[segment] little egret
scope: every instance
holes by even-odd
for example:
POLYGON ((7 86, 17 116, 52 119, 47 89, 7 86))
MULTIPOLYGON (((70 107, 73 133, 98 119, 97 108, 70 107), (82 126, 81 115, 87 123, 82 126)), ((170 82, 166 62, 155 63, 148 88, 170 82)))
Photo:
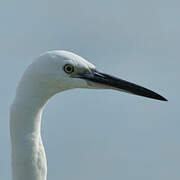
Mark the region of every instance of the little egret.
POLYGON ((41 55, 29 66, 23 75, 17 88, 16 95, 10 110, 10 129, 12 149, 12 180, 46 180, 47 172, 46 157, 41 136, 41 118, 44 107, 52 96, 58 93, 69 89, 76 88, 105 89, 113 89, 158 100, 167 101, 164 97, 152 91, 145 88, 121 79, 112 76, 98 71, 93 64, 90 63, 81 57, 73 53, 65 51, 53 50, 55 51, 49 51, 41 55))

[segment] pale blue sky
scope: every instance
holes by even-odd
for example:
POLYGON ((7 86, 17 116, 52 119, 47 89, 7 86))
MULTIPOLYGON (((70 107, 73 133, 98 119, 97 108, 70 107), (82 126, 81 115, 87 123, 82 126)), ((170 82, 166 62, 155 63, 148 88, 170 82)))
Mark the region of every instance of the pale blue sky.
POLYGON ((49 0, 29 1, 17 0, 13 1, 7 0, 1 2, 0 11, 0 20, 1 24, 0 33, 1 64, 0 68, 1 92, 0 110, 1 118, 0 134, 1 150, 0 161, 1 179, 10 180, 10 151, 9 128, 9 107, 13 99, 17 84, 24 70, 32 60, 42 52, 53 49, 63 49, 72 51, 82 56, 97 66, 100 70, 120 77, 147 87, 163 95, 168 98, 169 102, 161 102, 114 91, 78 90, 68 91, 60 94, 51 99, 44 112, 42 132, 48 160, 48 179, 77 180, 107 180, 111 179, 136 180, 180 180, 180 132, 179 103, 180 79, 180 20, 180 1, 176 0, 113 0, 109 1, 83 0, 49 0))

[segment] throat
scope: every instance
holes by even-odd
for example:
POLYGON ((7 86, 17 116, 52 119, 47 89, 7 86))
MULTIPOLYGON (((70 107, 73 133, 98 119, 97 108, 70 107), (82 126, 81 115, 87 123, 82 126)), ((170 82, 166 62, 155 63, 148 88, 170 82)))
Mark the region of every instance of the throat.
POLYGON ((41 120, 42 113, 44 105, 43 107, 40 102, 36 99, 31 99, 29 102, 28 99, 26 99, 21 100, 15 99, 15 100, 11 108, 10 126, 11 136, 12 134, 11 138, 23 138, 27 135, 34 134, 40 134, 41 120))

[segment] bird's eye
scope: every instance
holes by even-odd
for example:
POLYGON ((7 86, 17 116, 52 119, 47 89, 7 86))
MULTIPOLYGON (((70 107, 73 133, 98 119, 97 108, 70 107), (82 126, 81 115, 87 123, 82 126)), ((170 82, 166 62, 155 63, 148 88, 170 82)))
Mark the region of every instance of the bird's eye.
POLYGON ((74 72, 74 67, 72 65, 68 64, 67 63, 64 67, 64 71, 69 74, 72 74, 70 73, 74 72))

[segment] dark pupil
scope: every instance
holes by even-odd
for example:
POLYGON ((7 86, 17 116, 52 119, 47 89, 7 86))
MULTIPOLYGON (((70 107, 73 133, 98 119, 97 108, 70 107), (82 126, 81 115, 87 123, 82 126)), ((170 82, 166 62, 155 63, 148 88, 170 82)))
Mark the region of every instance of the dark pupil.
POLYGON ((68 72, 72 71, 72 67, 68 66, 67 65, 66 69, 68 72))

